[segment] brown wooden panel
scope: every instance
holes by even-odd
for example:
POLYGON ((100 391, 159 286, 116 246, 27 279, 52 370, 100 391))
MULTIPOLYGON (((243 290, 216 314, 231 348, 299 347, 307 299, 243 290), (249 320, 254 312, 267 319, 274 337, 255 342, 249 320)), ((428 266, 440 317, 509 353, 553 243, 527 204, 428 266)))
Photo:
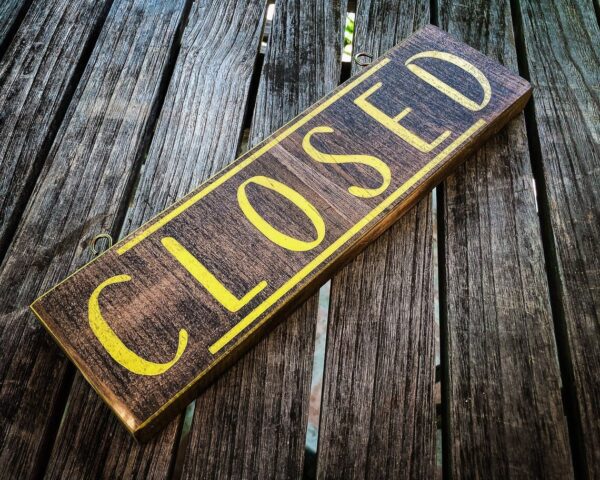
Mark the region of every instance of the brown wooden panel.
MULTIPOLYGON (((126 235, 154 213, 147 210, 147 195, 152 194, 152 207, 159 210, 168 206, 169 194, 176 196, 179 188, 187 187, 168 181, 168 174, 191 165, 212 161, 217 168, 233 160, 242 126, 242 119, 248 96, 248 89, 259 44, 264 6, 263 0, 224 2, 219 0, 206 3, 194 3, 187 18, 174 70, 133 202, 127 213, 128 220, 121 233, 126 235), (228 83, 215 83, 218 75, 226 75, 228 83), (228 105, 231 113, 226 117, 221 115, 223 105, 228 105), (198 153, 207 145, 212 145, 213 152, 198 153), (196 129, 196 122, 203 127, 196 129)), ((158 436, 150 442, 139 444, 122 428, 117 419, 79 373, 76 378, 46 476, 50 478, 169 478, 179 435, 179 419, 174 421, 158 436)), ((184 184, 199 183, 210 166, 195 165, 195 175, 177 175, 184 184)), ((158 24, 155 29, 157 33, 165 29, 158 24)), ((149 14, 147 21, 157 21, 149 14)), ((132 21, 123 17, 125 24, 132 21)))
POLYGON ((535 89, 531 120, 541 187, 539 194, 545 235, 558 334, 559 351, 568 403, 576 443, 573 447, 576 473, 594 478, 600 477, 600 363, 600 258, 597 251, 600 243, 600 224, 598 166, 600 162, 600 103, 599 99, 600 71, 599 49, 600 32, 592 1, 553 1, 541 6, 536 1, 520 1, 521 24, 525 50, 523 58, 535 89))
MULTIPOLYGON (((168 63, 176 31, 182 18, 184 0, 166 3, 124 0, 116 0, 111 10, 54 144, 0 273, 1 336, 0 363, 0 463, 3 467, 2 475, 12 478, 31 478, 49 454, 49 443, 57 428, 64 405, 65 389, 71 376, 66 374, 67 362, 41 326, 27 310, 27 305, 44 290, 90 259, 89 242, 96 233, 113 230, 131 187, 132 175, 136 170, 161 92, 160 85, 168 63)), ((66 465, 56 466, 66 478, 76 478, 97 466, 96 447, 77 453, 88 456, 86 466, 69 464, 71 458, 67 453, 73 446, 71 437, 60 443, 54 455, 66 465)), ((99 418, 85 409, 77 420, 85 428, 91 428, 99 418)), ((146 469, 153 460, 146 457, 146 469)))
MULTIPOLYGON (((427 195, 389 230, 332 279, 318 450, 318 478, 433 478, 435 470, 435 407, 433 399, 435 353, 432 284, 432 225, 431 196, 427 195)), ((358 3, 355 26, 354 52, 365 51, 378 55, 429 21, 429 1, 399 2, 378 0, 358 3)))
MULTIPOLYGON (((572 474, 567 430, 560 389, 560 373, 557 361, 539 223, 524 118, 521 114, 444 183, 440 212, 444 266, 441 304, 446 353, 445 406, 448 419, 446 435, 450 451, 446 451, 454 478, 569 478, 572 474)), ((447 1, 440 2, 439 20, 442 27, 458 38, 501 62, 514 72, 518 71, 510 6, 507 0, 475 1, 458 4, 447 1)))
POLYGON ((255 341, 299 300, 305 298, 333 271, 383 231, 457 163, 519 111, 529 96, 528 83, 431 26, 415 35, 378 62, 196 190, 37 300, 32 307, 75 363, 133 433, 142 437, 152 433, 255 341), (339 158, 326 155, 364 155, 339 158))
MULTIPOLYGON (((183 474, 184 478, 301 478, 303 470, 317 310, 317 295, 314 295, 283 323, 196 400, 194 418, 183 474)), ((286 0, 277 2, 259 87, 249 143, 255 145, 316 100, 333 89, 339 82, 341 63, 341 38, 345 9, 344 2, 311 1, 299 2, 286 0), (328 49, 316 50, 314 45, 329 45, 328 49)))
POLYGON ((46 156, 64 109, 70 99, 78 77, 78 72, 96 38, 96 31, 101 25, 108 7, 106 1, 97 2, 90 0, 36 0, 32 4, 0 63, 0 184, 0 259, 5 251, 43 161, 46 156))

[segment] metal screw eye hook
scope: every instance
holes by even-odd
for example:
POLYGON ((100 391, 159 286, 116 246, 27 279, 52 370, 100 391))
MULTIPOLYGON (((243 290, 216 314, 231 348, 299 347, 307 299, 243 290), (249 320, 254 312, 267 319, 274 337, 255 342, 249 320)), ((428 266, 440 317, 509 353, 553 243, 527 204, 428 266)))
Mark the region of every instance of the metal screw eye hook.
POLYGON ((371 64, 374 56, 365 51, 357 53, 354 57, 354 62, 358 65, 362 67, 367 66, 371 64), (363 58, 367 58, 368 62, 361 60, 363 58))
POLYGON ((113 243, 113 240, 111 235, 107 233, 103 233, 95 236, 92 240, 90 246, 91 244, 91 249, 94 256, 100 255, 101 251, 96 248, 98 241, 102 239, 106 239, 108 243, 106 250, 111 248, 113 243))

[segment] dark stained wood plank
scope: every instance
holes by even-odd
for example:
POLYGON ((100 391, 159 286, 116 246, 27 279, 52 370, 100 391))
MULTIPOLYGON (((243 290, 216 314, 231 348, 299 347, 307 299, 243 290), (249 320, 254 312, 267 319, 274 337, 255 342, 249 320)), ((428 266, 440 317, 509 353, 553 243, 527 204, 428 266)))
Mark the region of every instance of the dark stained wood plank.
POLYGON ((90 382, 135 436, 148 438, 282 318, 296 304, 314 291, 329 274, 365 247, 452 170, 450 169, 522 109, 530 94, 528 83, 479 53, 432 26, 412 36, 364 72, 222 172, 35 301, 31 308, 90 382), (457 87, 460 79, 461 90, 475 101, 447 85, 448 81, 457 87), (416 134, 397 123, 410 113, 406 123, 416 134), (382 102, 395 116, 378 109, 382 102))
MULTIPOLYGON (((152 209, 163 210, 180 188, 189 188, 189 182, 200 183, 211 168, 219 168, 234 158, 239 137, 261 30, 264 2, 255 0, 243 3, 215 1, 193 4, 182 36, 181 47, 141 177, 122 235, 127 234, 156 211, 147 211, 147 194, 157 195, 152 201, 152 209), (190 170, 190 165, 194 165, 195 175, 176 175, 185 186, 169 181, 166 175, 156 174, 157 170, 165 167, 176 174, 178 168, 190 170), (208 151, 200 151, 208 145, 213 145, 214 156, 208 151), (227 84, 215 81, 221 75, 227 78, 227 84), (228 116, 221 115, 225 104, 230 111, 228 116), (211 166, 205 164, 209 161, 216 162, 211 166)), ((80 374, 76 376, 66 416, 63 421, 46 476, 50 478, 165 478, 169 476, 179 435, 179 421, 175 420, 157 437, 145 444, 136 443, 80 374)))
POLYGON ((524 44, 524 65, 535 87, 532 114, 535 152, 539 168, 541 214, 544 225, 555 314, 557 318, 559 351, 568 403, 576 444, 572 445, 576 471, 591 478, 600 477, 600 352, 600 257, 597 252, 600 241, 600 183, 597 178, 600 161, 600 63, 599 58, 600 32, 592 1, 550 1, 541 6, 536 2, 524 0, 520 3, 521 28, 524 44))
POLYGON ((30 0, 5 0, 0 3, 0 55, 3 55, 5 49, 17 28, 30 3, 30 0))
MULTIPOLYGON (((35 476, 49 454, 50 443, 64 406, 63 388, 68 386, 67 361, 41 326, 27 310, 27 306, 41 292, 90 259, 89 242, 96 233, 113 230, 131 187, 133 174, 139 162, 161 93, 161 85, 172 51, 175 34, 181 21, 185 2, 154 2, 117 0, 113 6, 60 129, 0 273, 0 343, 0 462, 2 474, 10 478, 25 478, 35 476)), ((54 465, 67 478, 76 478, 97 467, 96 446, 79 453, 87 456, 88 465, 68 464, 72 438, 66 438, 54 455, 66 465, 54 465)), ((85 429, 96 425, 95 409, 83 411, 77 420, 85 429)), ((114 465, 108 460, 105 468, 115 468, 114 473, 141 466, 141 459, 132 456, 134 465, 114 465)), ((145 458, 147 472, 152 458, 145 458)))
MULTIPOLYGON (((435 353, 432 284, 432 223, 431 196, 427 195, 389 230, 332 279, 318 450, 318 478, 433 478, 435 470, 435 407, 433 398, 435 353)), ((355 24, 354 52, 367 51, 377 56, 429 21, 429 2, 358 1, 355 24)))
MULTIPOLYGON (((318 295, 315 294, 196 400, 193 424, 183 472, 185 478, 292 478, 302 478, 314 348, 315 329, 318 306, 318 295)), ((279 0, 276 5, 253 118, 250 144, 254 145, 336 86, 340 78, 342 46, 341 42, 346 10, 345 2, 336 2, 279 0), (329 46, 321 50, 320 45, 329 46)))
POLYGON ((2 258, 42 163, 47 153, 61 117, 74 89, 81 69, 96 38, 97 29, 101 26, 110 2, 86 0, 36 0, 30 7, 0 63, 0 187, 0 259, 2 258))
MULTIPOLYGON (((440 205, 441 238, 443 266, 442 316, 445 342, 445 413, 448 417, 446 436, 448 443, 444 452, 454 478, 570 478, 572 473, 567 427, 562 405, 559 368, 557 362, 542 243, 524 118, 521 114, 444 183, 440 205)), ((478 0, 456 3, 445 0, 439 3, 440 26, 463 41, 517 72, 518 68, 509 0, 478 0)))

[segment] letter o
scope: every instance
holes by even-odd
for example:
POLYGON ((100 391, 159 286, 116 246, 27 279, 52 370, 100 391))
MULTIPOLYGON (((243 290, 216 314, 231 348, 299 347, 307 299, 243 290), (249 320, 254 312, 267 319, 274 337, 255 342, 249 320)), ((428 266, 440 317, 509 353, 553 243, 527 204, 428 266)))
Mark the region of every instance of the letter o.
POLYGON ((238 188, 237 195, 238 202, 243 213, 249 220, 263 235, 274 243, 286 249, 293 251, 307 251, 313 249, 321 243, 325 235, 325 224, 321 216, 314 206, 296 191, 286 185, 271 178, 263 176, 255 176, 243 182, 238 188), (276 229, 263 218, 254 208, 250 203, 246 191, 246 187, 250 184, 255 184, 269 189, 276 192, 296 205, 309 219, 312 223, 317 235, 316 239, 309 241, 300 240, 283 233, 276 229))

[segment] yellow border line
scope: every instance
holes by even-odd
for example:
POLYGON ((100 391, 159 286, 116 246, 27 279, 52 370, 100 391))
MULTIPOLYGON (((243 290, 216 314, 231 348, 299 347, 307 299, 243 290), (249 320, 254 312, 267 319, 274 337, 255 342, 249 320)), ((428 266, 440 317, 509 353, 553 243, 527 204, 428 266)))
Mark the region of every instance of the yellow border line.
POLYGON ((118 254, 123 254, 135 246, 156 231, 182 213, 225 182, 276 145, 339 99, 355 88, 359 84, 390 62, 390 58, 385 58, 329 98, 324 102, 316 107, 287 129, 250 155, 250 156, 216 179, 206 187, 195 194, 132 238, 132 239, 116 249, 118 254))
POLYGON ((213 355, 220 350, 251 323, 310 273, 364 227, 377 217, 380 213, 419 181, 437 165, 447 157, 468 138, 487 123, 483 120, 478 120, 471 127, 458 137, 420 170, 351 228, 330 245, 322 252, 286 282, 269 297, 208 348, 213 355))
MULTIPOLYGON (((376 207, 351 229, 357 231, 368 224, 380 213, 434 168, 438 164, 446 158, 472 135, 482 128, 487 123, 483 120, 479 120, 450 144, 399 188, 376 207)), ((235 348, 231 348, 213 362, 184 387, 174 395, 154 413, 139 425, 137 430, 141 430, 156 418, 174 402, 191 388, 214 367, 235 350, 235 348)), ((354 234, 350 230, 299 272, 296 276, 304 274, 302 278, 310 273, 310 267, 314 268, 322 255, 326 258, 336 251, 334 245, 342 244, 354 234), (324 256, 327 251, 328 255, 324 256)), ((269 301, 271 305, 284 294, 283 290, 292 278, 243 320, 230 330, 238 329, 238 325, 246 321, 244 325, 239 327, 240 332, 269 307, 264 308, 248 321, 245 320, 269 301), (278 299, 272 298, 279 294, 278 299)), ((236 345, 240 343, 250 335, 272 316, 268 314, 243 335, 238 341, 236 345)), ((229 335, 228 332, 210 348, 216 345, 229 335)))

